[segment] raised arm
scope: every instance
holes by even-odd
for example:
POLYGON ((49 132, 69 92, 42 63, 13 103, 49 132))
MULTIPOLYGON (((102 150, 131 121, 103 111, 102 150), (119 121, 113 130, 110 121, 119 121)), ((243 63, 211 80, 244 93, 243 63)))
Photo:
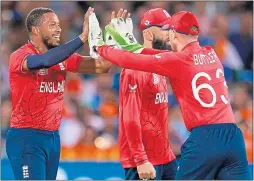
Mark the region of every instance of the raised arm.
POLYGON ((88 25, 88 21, 89 17, 93 12, 93 8, 89 8, 86 13, 84 19, 83 30, 82 34, 78 37, 62 45, 49 50, 45 53, 41 54, 31 55, 26 56, 24 60, 22 65, 22 69, 23 71, 32 70, 36 70, 44 68, 48 68, 62 62, 68 58, 84 44, 88 39, 88 30, 89 32, 88 25))

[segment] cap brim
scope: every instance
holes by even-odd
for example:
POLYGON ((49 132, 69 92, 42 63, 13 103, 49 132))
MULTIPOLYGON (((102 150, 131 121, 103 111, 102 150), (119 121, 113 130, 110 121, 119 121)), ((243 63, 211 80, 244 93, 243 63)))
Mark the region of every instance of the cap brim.
POLYGON ((147 26, 142 26, 144 27, 139 29, 142 31, 148 28, 156 26, 155 27, 161 28, 169 23, 171 18, 169 18, 167 19, 161 23, 157 24, 151 24, 147 26))
POLYGON ((168 18, 167 20, 162 23, 162 28, 160 29, 165 30, 169 30, 171 27, 171 21, 172 23, 171 18, 168 18))
POLYGON ((169 30, 170 28, 169 24, 165 24, 167 25, 162 26, 161 30, 169 30))

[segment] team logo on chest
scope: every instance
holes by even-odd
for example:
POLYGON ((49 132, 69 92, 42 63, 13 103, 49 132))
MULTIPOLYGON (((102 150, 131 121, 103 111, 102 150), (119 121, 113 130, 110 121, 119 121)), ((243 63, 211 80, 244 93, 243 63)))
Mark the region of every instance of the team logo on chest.
POLYGON ((159 76, 157 74, 153 73, 152 76, 153 74, 153 83, 154 85, 158 84, 160 80, 159 81, 159 76))
POLYGON ((48 73, 48 69, 41 69, 38 71, 38 75, 47 75, 48 73))

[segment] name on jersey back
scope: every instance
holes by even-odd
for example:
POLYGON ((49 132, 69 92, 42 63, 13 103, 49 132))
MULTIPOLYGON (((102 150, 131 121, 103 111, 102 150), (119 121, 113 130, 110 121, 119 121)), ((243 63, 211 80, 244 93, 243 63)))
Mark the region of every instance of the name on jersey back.
POLYGON ((194 65, 206 65, 215 63, 218 59, 218 58, 215 52, 213 51, 209 52, 207 55, 203 54, 194 54, 193 57, 194 65))

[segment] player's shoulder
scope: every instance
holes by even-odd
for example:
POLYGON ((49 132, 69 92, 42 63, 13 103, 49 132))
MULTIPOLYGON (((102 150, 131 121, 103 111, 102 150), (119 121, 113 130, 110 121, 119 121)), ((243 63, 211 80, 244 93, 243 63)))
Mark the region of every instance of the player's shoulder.
POLYGON ((211 47, 212 46, 206 45, 201 47, 206 50, 210 50, 210 51, 214 49, 211 47))
POLYGON ((10 60, 15 59, 20 56, 28 54, 32 54, 35 52, 28 46, 30 45, 26 44, 22 46, 13 52, 10 56, 10 60))
POLYGON ((146 72, 134 70, 128 69, 122 69, 121 76, 123 80, 130 80, 130 79, 140 82, 138 81, 142 81, 146 74, 146 72))
POLYGON ((122 69, 122 75, 130 77, 141 77, 145 75, 147 73, 145 72, 136 70, 128 69, 122 69))
MULTIPOLYGON (((169 58, 173 58, 174 60, 179 60, 186 59, 187 56, 188 58, 188 54, 185 54, 187 53, 183 51, 179 52, 167 51, 168 52, 164 52, 157 55, 158 56, 163 56, 167 59, 169 58)), ((159 58, 161 57, 157 57, 156 56, 154 57, 159 58)), ((179 61, 175 61, 177 62, 179 61)))

